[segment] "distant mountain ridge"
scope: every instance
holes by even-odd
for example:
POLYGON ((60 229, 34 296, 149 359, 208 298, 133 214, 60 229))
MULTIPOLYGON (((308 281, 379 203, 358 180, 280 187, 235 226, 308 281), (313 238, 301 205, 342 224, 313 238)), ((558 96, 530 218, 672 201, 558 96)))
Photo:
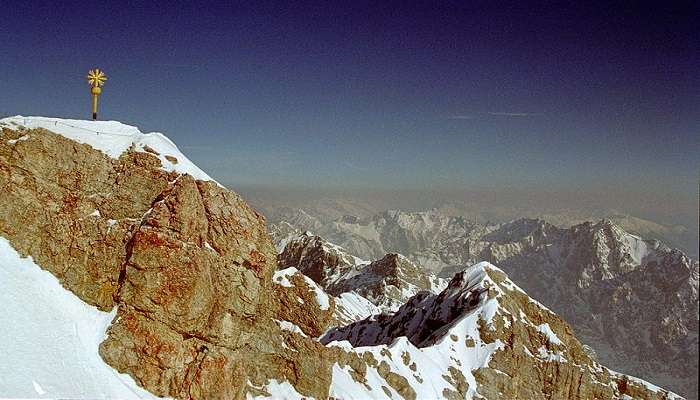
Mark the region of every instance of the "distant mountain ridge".
POLYGON ((697 396, 698 349, 698 262, 689 258, 679 250, 670 248, 655 239, 647 241, 628 233, 610 221, 580 224, 569 229, 560 229, 541 221, 518 221, 502 226, 485 237, 489 244, 482 253, 483 258, 502 267, 511 278, 536 298, 549 306, 573 325, 581 339, 596 349, 601 360, 614 368, 659 382, 691 397, 697 396))
MULTIPOLYGON (((330 208, 333 204, 326 204, 322 207, 311 206, 307 208, 277 207, 268 210, 269 222, 274 235, 275 228, 282 223, 288 223, 301 231, 308 230, 344 247, 353 254, 366 259, 376 259, 390 252, 398 252, 414 260, 412 254, 418 248, 411 243, 411 234, 437 240, 436 247, 423 257, 431 257, 433 265, 429 265, 424 259, 423 265, 432 269, 438 269, 453 263, 454 259, 440 252, 438 247, 444 245, 439 239, 440 230, 435 231, 435 227, 460 226, 466 235, 474 226, 486 227, 498 225, 520 219, 542 219, 555 226, 566 229, 585 222, 598 221, 602 219, 610 220, 630 233, 636 234, 646 238, 659 240, 673 247, 678 247, 693 258, 698 256, 697 232, 690 232, 688 228, 678 225, 666 225, 613 211, 592 213, 580 212, 566 212, 535 214, 531 213, 515 214, 511 217, 489 218, 472 214, 459 215, 459 209, 443 207, 422 211, 403 211, 391 210, 371 212, 366 209, 358 210, 358 214, 347 214, 342 212, 354 210, 343 201, 334 212, 330 208), (384 230, 388 228, 394 230, 394 234, 407 234, 407 241, 401 242, 384 230), (433 224, 427 225, 421 223, 431 219, 433 224), (403 221, 396 220, 397 215, 401 217, 403 221)), ((460 235, 456 232, 448 237, 454 238, 460 235)), ((422 251, 427 251, 428 247, 422 246, 422 251)))

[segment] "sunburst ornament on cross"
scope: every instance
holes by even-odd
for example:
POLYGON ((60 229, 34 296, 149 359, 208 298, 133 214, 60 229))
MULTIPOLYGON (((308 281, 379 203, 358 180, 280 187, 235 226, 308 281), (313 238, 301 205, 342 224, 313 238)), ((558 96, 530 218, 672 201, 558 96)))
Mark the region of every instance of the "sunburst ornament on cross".
POLYGON ((97 68, 89 71, 87 77, 88 82, 91 86, 92 102, 92 119, 95 120, 97 119, 97 112, 98 98, 102 91, 101 87, 107 79, 107 78, 103 71, 97 68))

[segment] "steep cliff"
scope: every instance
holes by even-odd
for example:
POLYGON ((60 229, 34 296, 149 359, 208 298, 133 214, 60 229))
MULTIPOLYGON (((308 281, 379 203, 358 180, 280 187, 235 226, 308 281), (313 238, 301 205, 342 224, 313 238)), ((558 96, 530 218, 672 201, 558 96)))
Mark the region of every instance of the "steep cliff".
MULTIPOLYGON (((265 220, 234 193, 213 182, 199 170, 179 171, 177 167, 189 163, 161 134, 146 135, 118 123, 15 118, 3 120, 0 145, 0 232, 22 256, 31 256, 37 264, 58 277, 63 286, 87 303, 107 311, 117 306, 117 314, 99 351, 105 361, 119 371, 129 373, 139 384, 157 395, 181 398, 240 398, 246 393, 265 393, 265 386, 272 380, 290 382, 300 394, 321 398, 326 396, 330 382, 330 363, 322 345, 284 330, 277 321, 295 317, 284 305, 284 292, 296 289, 272 284, 276 254, 266 231, 265 220), (51 132, 41 126, 51 127, 61 134, 51 132)), ((308 302, 304 314, 322 313, 317 303, 308 302)))

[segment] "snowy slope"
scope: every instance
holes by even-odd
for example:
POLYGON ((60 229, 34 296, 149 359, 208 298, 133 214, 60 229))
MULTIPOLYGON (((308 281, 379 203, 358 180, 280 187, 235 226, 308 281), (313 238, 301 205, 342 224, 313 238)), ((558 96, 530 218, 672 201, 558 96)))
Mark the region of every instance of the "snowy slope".
MULTIPOLYGON (((470 399, 477 395, 477 383, 472 371, 487 366, 493 353, 504 346, 500 339, 488 343, 482 340, 478 327, 480 320, 489 326, 499 306, 496 298, 487 298, 487 285, 495 285, 488 278, 484 269, 493 267, 485 263, 472 267, 465 274, 465 279, 453 287, 445 289, 445 295, 441 297, 425 293, 412 299, 393 316, 377 315, 344 328, 333 329, 323 338, 323 342, 362 354, 369 353, 376 359, 389 365, 390 370, 405 378, 419 399, 443 398, 445 391, 456 391, 455 384, 443 378, 450 375, 450 368, 459 368, 470 387, 465 398, 470 399), (433 311, 438 314, 444 314, 450 307, 474 295, 479 305, 470 309, 458 307, 462 314, 446 325, 447 330, 423 340, 417 338, 424 322, 421 318, 433 311), (403 330, 393 330, 397 326, 385 325, 383 321, 401 320, 403 330), (473 340, 473 347, 459 346, 467 340, 473 340)), ((350 368, 335 365, 330 395, 339 398, 357 398, 378 399, 401 398, 400 394, 386 384, 376 369, 368 368, 368 386, 358 385, 350 375, 350 368)), ((441 315, 446 321, 448 316, 441 315)))
POLYGON ((84 303, 70 292, 63 288, 55 277, 35 264, 31 258, 21 258, 5 238, 0 237, 0 303, 2 307, 0 314, 0 339, 2 346, 0 361, 0 386, 3 398, 79 398, 102 399, 130 399, 157 398, 137 386, 129 375, 120 374, 103 362, 98 353, 99 343, 104 339, 106 330, 115 313, 106 313, 84 303))
POLYGON ((347 324, 364 319, 376 314, 380 314, 382 310, 370 301, 358 294, 353 292, 346 292, 338 295, 335 299, 336 304, 335 315, 340 323, 347 324))
POLYGON ((610 371, 585 354, 569 327, 551 311, 532 299, 495 266, 487 262, 480 262, 455 275, 445 290, 438 294, 423 292, 413 297, 393 315, 375 315, 344 327, 333 328, 320 340, 330 346, 337 346, 375 361, 368 364, 365 385, 358 385, 350 365, 334 365, 331 396, 339 398, 385 399, 407 397, 387 383, 387 370, 406 379, 406 385, 413 390, 417 399, 460 398, 528 398, 535 393, 543 398, 589 398, 594 387, 608 394, 599 398, 632 399, 631 393, 638 393, 641 398, 651 398, 650 394, 667 399, 680 399, 675 395, 643 380, 610 371), (532 392, 519 391, 528 384, 511 385, 510 382, 535 381, 548 374, 548 383, 532 392), (549 384, 560 389, 569 385, 569 397, 561 396, 566 390, 547 392, 549 384), (509 397, 508 386, 521 396, 525 393, 527 397, 509 397), (640 391, 629 390, 625 385, 636 386, 640 391), (579 376, 580 382, 572 383, 572 376, 579 376), (489 381, 498 376, 503 382, 489 381))
POLYGON ((43 128, 77 142, 87 144, 113 158, 117 158, 133 145, 136 151, 145 151, 147 147, 156 151, 164 170, 190 174, 196 179, 214 181, 210 177, 182 154, 174 143, 162 133, 142 133, 137 127, 131 126, 115 121, 95 121, 77 120, 43 117, 34 117, 15 116, 0 119, 0 128, 7 128, 15 130, 25 128, 30 129, 43 128), (165 155, 175 157, 176 162, 167 159, 165 155))

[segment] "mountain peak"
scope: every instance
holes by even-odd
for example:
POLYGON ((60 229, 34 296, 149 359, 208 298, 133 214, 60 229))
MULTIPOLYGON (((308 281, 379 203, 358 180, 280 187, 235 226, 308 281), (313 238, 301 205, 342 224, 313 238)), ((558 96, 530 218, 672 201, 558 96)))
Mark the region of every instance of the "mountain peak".
MULTIPOLYGON (((333 313, 333 302, 300 276, 287 276, 290 286, 274 285, 275 255, 263 216, 251 208, 241 197, 209 180, 196 179, 197 171, 187 168, 187 159, 161 134, 143 134, 134 128, 111 122, 82 122, 53 119, 16 117, 0 120, 0 234, 20 256, 30 256, 36 265, 53 274, 64 287, 88 306, 115 313, 106 332, 83 346, 76 346, 75 352, 97 354, 116 371, 129 374, 136 383, 157 396, 179 398, 243 398, 248 393, 268 393, 267 385, 279 381, 309 397, 323 398, 329 390, 331 367, 327 350, 310 337, 289 331, 290 323, 286 318, 299 318, 307 333, 320 334, 333 313), (289 304, 300 304, 303 310, 293 311, 289 304), (280 366, 299 373, 294 378, 280 366)), ((69 385, 51 385, 49 398, 104 397, 69 385)), ((16 309, 0 315, 2 326, 23 323, 27 318, 9 319, 29 312, 16 309)), ((93 388, 101 384, 80 376, 67 376, 61 369, 51 372, 66 381, 77 380, 93 388)), ((86 372, 80 354, 66 361, 66 370, 86 372)), ((17 381, 18 397, 34 397, 21 390, 28 383, 17 381)), ((12 297, 14 287, 3 285, 0 295, 12 297)), ((32 360, 13 358, 19 371, 32 360)), ((37 296, 51 300, 56 293, 42 291, 37 296)))
POLYGON ((19 115, 0 119, 0 129, 7 129, 17 131, 36 129, 44 129, 79 143, 88 145, 114 159, 118 159, 121 155, 130 150, 150 153, 159 158, 163 170, 189 174, 199 180, 214 181, 211 177, 205 173, 187 158, 168 137, 159 132, 143 133, 136 127, 116 121, 103 121, 81 120, 34 116, 27 117, 19 115))

